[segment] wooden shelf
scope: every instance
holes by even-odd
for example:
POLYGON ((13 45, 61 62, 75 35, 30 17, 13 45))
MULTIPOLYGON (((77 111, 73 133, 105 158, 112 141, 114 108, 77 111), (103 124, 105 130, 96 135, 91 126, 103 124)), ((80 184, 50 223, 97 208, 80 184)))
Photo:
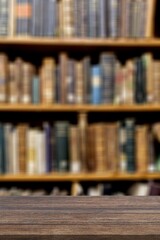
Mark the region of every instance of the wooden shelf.
POLYGON ((7 45, 33 45, 37 46, 40 45, 61 46, 72 46, 70 47, 77 46, 85 46, 89 47, 100 46, 104 46, 123 47, 148 47, 146 46, 153 47, 160 47, 160 40, 159 38, 139 39, 126 39, 122 38, 118 39, 101 39, 95 38, 91 39, 87 38, 53 38, 31 37, 27 36, 29 37, 1 37, 0 40, 0 44, 7 45))
POLYGON ((9 111, 18 112, 151 112, 160 111, 160 104, 156 105, 150 105, 146 104, 142 105, 69 105, 53 104, 49 105, 43 104, 36 105, 30 104, 0 104, 0 111, 11 112, 9 111))
POLYGON ((100 174, 94 173, 84 173, 79 174, 61 173, 51 173, 53 174, 41 175, 0 175, 0 182, 12 182, 10 181, 17 182, 22 182, 20 181, 29 182, 40 182, 38 181, 46 182, 50 182, 48 181, 55 182, 63 182, 67 181, 71 182, 82 181, 118 181, 122 180, 127 181, 131 180, 135 181, 140 180, 160 180, 160 173, 147 174, 141 174, 135 173, 137 174, 133 174, 125 173, 127 174, 105 173, 100 174))

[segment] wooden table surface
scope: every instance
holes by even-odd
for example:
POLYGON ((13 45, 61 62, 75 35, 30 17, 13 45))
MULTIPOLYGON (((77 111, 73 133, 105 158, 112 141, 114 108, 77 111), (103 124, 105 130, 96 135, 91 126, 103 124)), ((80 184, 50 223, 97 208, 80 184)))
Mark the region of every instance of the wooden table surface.
POLYGON ((98 239, 108 239, 121 240, 132 239, 136 240, 143 239, 160 239, 160 197, 110 197, 78 197, 76 198, 70 197, 4 197, 0 199, 0 240, 17 239, 35 239, 39 240, 44 239, 67 240, 74 239, 79 240, 98 239))

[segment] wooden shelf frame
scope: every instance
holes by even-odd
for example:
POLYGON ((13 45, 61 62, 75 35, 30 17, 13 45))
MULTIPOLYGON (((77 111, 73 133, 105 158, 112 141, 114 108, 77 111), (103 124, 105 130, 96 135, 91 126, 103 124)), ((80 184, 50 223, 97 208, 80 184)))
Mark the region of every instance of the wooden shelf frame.
POLYGON ((160 173, 148 173, 144 174, 136 173, 131 174, 129 173, 122 174, 112 173, 85 173, 74 174, 70 173, 49 173, 51 174, 37 175, 27 175, 23 174, 13 175, 0 175, 0 182, 41 182, 66 182, 70 182, 99 181, 130 181, 149 180, 160 180, 160 173))
POLYGON ((31 37, 32 36, 20 37, 17 36, 13 37, 8 36, 6 37, 1 37, 0 40, 0 44, 7 45, 32 45, 36 46, 40 45, 47 46, 67 46, 71 47, 75 46, 88 47, 108 46, 119 47, 160 47, 160 38, 155 38, 135 39, 129 39, 119 38, 115 39, 109 38, 111 39, 87 38, 61 38, 31 37))
POLYGON ((139 105, 133 104, 135 105, 100 105, 82 104, 78 105, 50 104, 36 104, 38 105, 30 104, 0 104, 0 111, 3 112, 52 112, 159 112, 160 110, 160 104, 150 105, 149 104, 139 105))

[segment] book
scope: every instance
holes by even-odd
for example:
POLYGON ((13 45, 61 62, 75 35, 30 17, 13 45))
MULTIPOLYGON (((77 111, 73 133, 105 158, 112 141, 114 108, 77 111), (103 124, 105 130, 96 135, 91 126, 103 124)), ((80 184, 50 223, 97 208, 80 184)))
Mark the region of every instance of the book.
POLYGON ((40 81, 39 76, 35 76, 37 75, 33 76, 32 81, 32 102, 33 104, 37 104, 40 103, 40 81))
POLYGON ((68 145, 68 127, 69 127, 67 122, 56 122, 55 124, 55 128, 56 146, 56 157, 58 169, 59 172, 64 172, 68 171, 68 162, 69 158, 68 145), (62 150, 63 148, 63 152, 62 150))
POLYGON ((5 36, 9 35, 9 0, 1 0, 0 3, 0 36, 5 36))
POLYGON ((134 172, 136 171, 135 158, 135 124, 133 119, 128 119, 125 121, 126 135, 126 147, 125 145, 127 160, 127 171, 130 172, 134 172))
POLYGON ((91 88, 92 86, 91 99, 91 103, 94 104, 101 104, 102 100, 102 84, 101 80, 100 67, 97 65, 93 66, 91 69, 92 83, 91 88))
POLYGON ((80 140, 79 131, 78 127, 72 126, 70 126, 69 131, 69 152, 70 158, 69 156, 70 160, 70 171, 74 173, 76 173, 80 172, 81 168, 80 153, 79 144, 80 140))

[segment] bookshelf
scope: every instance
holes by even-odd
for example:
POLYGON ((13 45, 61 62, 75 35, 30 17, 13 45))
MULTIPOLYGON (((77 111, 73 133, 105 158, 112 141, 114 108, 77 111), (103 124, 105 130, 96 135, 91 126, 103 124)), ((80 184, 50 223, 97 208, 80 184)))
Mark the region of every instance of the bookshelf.
MULTIPOLYGON (((88 102, 85 104, 67 104, 63 102, 69 101, 66 96, 68 93, 63 88, 64 80, 66 85, 65 75, 68 70, 66 71, 67 66, 63 66, 69 62, 74 65, 72 71, 74 68, 74 72, 71 82, 74 78, 81 79, 85 77, 79 72, 84 67, 86 76, 88 73, 86 69, 87 67, 91 73, 91 68, 102 65, 106 67, 108 63, 111 67, 113 59, 115 69, 119 63, 119 72, 122 76, 125 68, 126 72, 132 68, 138 68, 138 64, 146 64, 145 72, 149 69, 148 65, 151 64, 157 63, 155 56, 149 53, 156 53, 156 51, 160 49, 160 36, 152 34, 153 26, 159 23, 152 24, 154 12, 154 1, 146 0, 146 3, 153 7, 147 11, 146 17, 149 16, 146 26, 143 21, 145 19, 141 19, 141 22, 143 33, 137 32, 146 38, 136 37, 136 29, 134 25, 134 31, 129 32, 129 38, 119 37, 112 37, 108 36, 104 38, 100 37, 95 38, 90 36, 86 37, 61 36, 61 32, 53 37, 46 37, 36 36, 36 25, 34 29, 35 36, 28 32, 24 33, 23 30, 17 27, 17 33, 10 34, 7 36, 0 37, 0 51, 9 56, 6 61, 10 68, 10 75, 13 75, 14 70, 18 65, 14 66, 16 57, 20 57, 22 61, 20 64, 29 70, 24 73, 28 76, 32 68, 34 77, 38 78, 39 82, 39 86, 37 91, 39 95, 39 102, 47 101, 45 97, 47 86, 42 95, 43 90, 40 89, 46 84, 42 85, 40 82, 45 82, 46 81, 45 77, 41 75, 43 69, 46 75, 47 75, 44 69, 47 65, 43 62, 49 62, 51 68, 53 66, 55 73, 58 68, 59 75, 63 75, 63 71, 65 72, 63 77, 58 76, 56 80, 54 78, 54 90, 52 93, 54 96, 50 97, 53 102, 61 102, 61 96, 63 103, 48 104, 46 103, 31 104, 31 103, 24 104, 22 98, 19 103, 0 103, 0 113, 8 117, 10 113, 14 114, 14 123, 18 118, 18 117, 23 115, 29 119, 32 119, 32 113, 36 114, 46 121, 48 116, 50 123, 54 114, 57 118, 58 121, 59 114, 64 119, 69 118, 69 123, 72 113, 76 113, 76 115, 74 123, 85 114, 87 120, 91 118, 91 124, 102 121, 104 116, 109 118, 108 122, 112 119, 112 115, 114 115, 114 119, 118 123, 120 115, 126 116, 122 119, 127 119, 127 116, 135 118, 137 113, 143 113, 150 116, 160 113, 160 103, 149 103, 147 92, 146 95, 146 100, 141 100, 147 103, 139 103, 135 96, 133 97, 134 93, 133 84, 138 84, 134 82, 135 80, 130 75, 130 84, 132 80, 132 90, 129 86, 126 91, 129 89, 131 95, 129 101, 126 96, 126 101, 137 102, 132 104, 87 104, 92 102, 91 98, 86 100, 86 96, 90 98, 91 92, 88 93, 87 87, 80 83, 78 87, 74 87, 74 97, 78 99, 79 97, 77 89, 82 88, 80 94, 83 99, 82 102, 88 102), (111 49, 111 55, 108 62, 103 59, 101 53, 110 53, 111 49), (55 91, 57 84, 60 89, 60 100, 55 98, 55 91), (84 61, 89 56, 89 65, 84 61), (57 83, 57 79, 60 81, 60 88, 57 83), (98 120, 98 114, 102 116, 98 120), (20 36, 23 35, 28 34, 28 36, 20 36), (131 38, 132 34, 135 36, 131 38), (95 56, 93 55, 95 50, 95 56), (122 55, 124 50, 124 56, 122 55), (139 53, 136 55, 136 51, 139 53), (39 60, 35 59, 39 57, 39 60), (94 123, 94 117, 96 118, 94 123)), ((0 175, 0 182, 22 182, 62 182, 71 182, 72 190, 77 182, 98 182, 121 181, 137 181, 160 180, 160 173, 157 172, 153 173, 132 173, 134 174, 126 173, 110 173, 109 171, 100 174, 96 173, 57 173, 53 172, 47 174, 37 175, 33 174, 33 175, 20 174, 14 175, 0 175)), ((147 72, 147 80, 151 86, 151 80, 153 76, 147 72)), ((32 102, 33 98, 32 91, 30 98, 28 102, 32 102)), ((15 91, 17 84, 14 90, 13 86, 10 87, 10 92, 15 91)), ((109 101, 103 92, 101 98, 106 97, 105 101, 109 101)), ((111 102, 116 102, 115 97, 111 96, 112 100, 111 102)), ((36 127, 44 130, 42 124, 40 126, 36 127)), ((92 79, 87 76, 89 80, 86 80, 85 84, 92 79)), ((140 4, 140 1, 135 1, 134 4, 140 4)), ((122 25, 126 29, 125 20, 122 25)), ((108 78, 108 79, 112 79, 112 72, 108 78)), ((124 93, 118 93, 121 98, 124 93)), ((111 29, 111 36, 115 29, 111 29)), ((21 21, 19 16, 17 15, 18 21, 21 21)), ((15 31, 13 22, 12 30, 15 31)), ((51 83, 51 77, 49 77, 49 83, 51 83)), ((76 194, 74 189, 72 195, 76 194)), ((26 21, 30 21, 32 19, 26 19, 26 21)), ((27 94, 28 89, 25 84, 27 94)), ((7 118, 3 119, 3 124, 7 118)), ((156 84, 157 79, 154 75, 156 84)), ((113 79, 114 83, 118 80, 113 79)), ((59 26, 59 32, 62 26, 59 26)), ((109 86, 111 90, 112 92, 112 86, 109 86)), ((23 96, 18 96, 18 100, 20 98, 23 96)), ((60 10, 60 6, 58 6, 59 12, 60 10)), ((13 20, 13 16, 9 17, 13 20)), ((48 95, 52 95, 50 91, 48 95)), ((14 126, 16 128, 17 121, 14 126)), ((133 24, 133 19, 130 24, 133 24)), ((131 75, 134 75, 133 70, 131 75)), ((95 77, 92 73, 92 78, 95 77)), ((111 85, 111 82, 106 84, 111 85)), ((52 89, 53 85, 49 87, 52 89)), ((106 76, 103 76, 105 80, 106 76)), ((11 102, 13 100, 7 100, 11 102)), ((81 158, 80 161, 84 161, 81 158)), ((35 18, 34 14, 32 17, 35 18)), ((58 5, 60 1, 58 0, 58 5)), ((135 16, 134 21, 136 21, 135 16)), ((12 79, 13 82, 15 79, 12 79)), ((117 29, 118 31, 118 24, 117 29)))

